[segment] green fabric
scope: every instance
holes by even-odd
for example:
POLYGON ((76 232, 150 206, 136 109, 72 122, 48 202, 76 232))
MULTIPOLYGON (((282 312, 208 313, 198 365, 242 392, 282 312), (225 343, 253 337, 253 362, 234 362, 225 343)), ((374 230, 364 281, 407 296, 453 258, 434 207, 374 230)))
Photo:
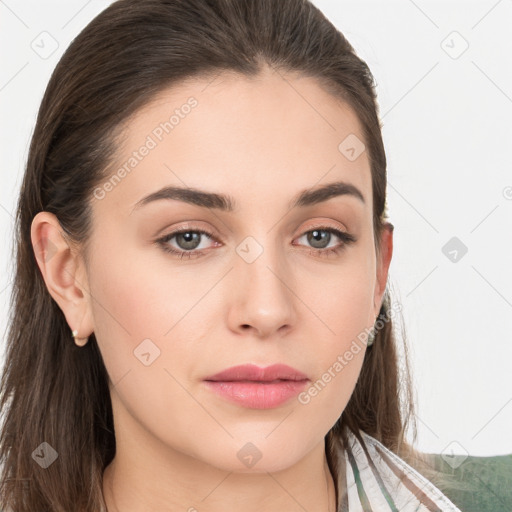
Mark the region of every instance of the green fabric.
POLYGON ((421 472, 428 478, 463 512, 512 512, 512 455, 489 457, 468 457, 456 456, 445 459, 439 454, 427 454, 430 467, 439 473, 434 477, 417 468, 421 472))

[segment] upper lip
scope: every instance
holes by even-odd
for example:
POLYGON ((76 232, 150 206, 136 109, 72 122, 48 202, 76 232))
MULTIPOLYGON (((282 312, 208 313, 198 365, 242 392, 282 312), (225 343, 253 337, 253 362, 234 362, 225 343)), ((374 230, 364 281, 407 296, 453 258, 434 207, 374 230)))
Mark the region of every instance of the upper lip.
POLYGON ((289 380, 298 381, 309 379, 303 373, 287 365, 281 364, 276 364, 262 368, 252 364, 245 364, 229 368, 206 378, 207 381, 248 381, 267 382, 277 380, 289 380))

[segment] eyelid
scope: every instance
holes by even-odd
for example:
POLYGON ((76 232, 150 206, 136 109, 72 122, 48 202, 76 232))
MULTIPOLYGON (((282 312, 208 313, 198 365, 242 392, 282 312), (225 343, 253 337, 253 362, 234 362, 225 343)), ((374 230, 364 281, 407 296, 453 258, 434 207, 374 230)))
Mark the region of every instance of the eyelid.
MULTIPOLYGON (((167 234, 162 235, 160 238, 166 237, 172 234, 177 234, 188 231, 203 232, 214 238, 218 237, 209 227, 204 227, 200 224, 193 224, 199 221, 188 221, 174 228, 167 234)), ((318 221, 304 229, 300 230, 295 237, 304 235, 312 230, 321 228, 324 229, 332 229, 348 233, 348 230, 343 226, 331 225, 328 223, 333 221, 325 220, 327 221, 318 221)), ((166 228, 159 231, 161 232, 165 232, 166 228)), ((222 234, 218 236, 224 236, 222 234)))
POLYGON ((326 221, 322 222, 320 221, 315 224, 308 226, 307 230, 302 230, 302 234, 309 232, 316 229, 331 229, 341 231, 347 233, 348 233, 348 231, 345 227, 332 225, 329 224, 329 221, 326 221))

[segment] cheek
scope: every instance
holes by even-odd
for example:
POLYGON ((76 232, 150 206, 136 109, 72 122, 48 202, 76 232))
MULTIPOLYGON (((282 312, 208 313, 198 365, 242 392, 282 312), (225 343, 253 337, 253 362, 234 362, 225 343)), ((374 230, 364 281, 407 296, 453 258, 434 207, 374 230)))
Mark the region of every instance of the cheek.
MULTIPOLYGON (((136 253, 125 252, 122 258, 114 262, 105 260, 92 269, 90 280, 96 339, 115 392, 111 394, 118 421, 128 423, 136 416, 149 430, 156 425, 171 425, 173 418, 179 417, 184 408, 195 405, 180 383, 187 387, 186 378, 197 359, 190 335, 190 325, 187 314, 204 293, 206 284, 199 285, 189 276, 178 272, 162 277, 163 268, 149 264, 147 259, 136 253), (125 409, 130 412, 130 416, 126 415, 125 409)), ((169 428, 169 435, 175 436, 188 431, 186 425, 180 425, 175 420, 173 428, 169 428)))
POLYGON ((108 373, 115 384, 127 371, 136 372, 143 370, 146 379, 152 379, 156 373, 165 374, 164 368, 171 369, 176 366, 175 360, 180 360, 180 372, 186 373, 188 366, 187 361, 194 363, 194 353, 197 349, 194 336, 200 337, 198 330, 209 313, 210 301, 202 299, 218 279, 218 275, 197 277, 197 269, 180 269, 175 265, 166 264, 165 256, 149 257, 146 252, 138 250, 119 250, 122 258, 98 260, 91 266, 89 279, 96 336, 108 373), (172 357, 168 349, 172 344, 172 357))
POLYGON ((358 335, 360 331, 371 324, 373 311, 373 302, 376 274, 376 261, 373 246, 373 241, 368 233, 369 229, 359 235, 357 244, 346 248, 337 258, 328 257, 327 262, 323 263, 312 260, 300 264, 300 281, 301 297, 304 301, 325 325, 324 332, 335 340, 335 344, 339 349, 343 348, 343 343, 358 335))
POLYGON ((327 420, 331 425, 335 423, 348 402, 359 376, 365 353, 366 328, 370 327, 373 301, 373 282, 367 266, 359 263, 352 265, 340 265, 335 272, 330 268, 328 280, 317 275, 315 280, 307 280, 304 284, 303 292, 308 299, 308 304, 316 315, 311 315, 310 326, 314 323, 318 324, 318 334, 315 346, 315 355, 318 359, 318 370, 314 380, 299 399, 300 402, 329 416, 327 420))
POLYGON ((311 310, 318 318, 319 332, 323 332, 327 341, 326 346, 330 347, 329 354, 331 358, 334 352, 345 351, 353 340, 371 324, 373 305, 374 284, 373 273, 364 262, 362 258, 358 261, 355 256, 348 260, 324 270, 322 274, 305 273, 308 279, 302 281, 302 294, 311 310))
POLYGON ((174 314, 169 308, 174 302, 164 299, 161 285, 156 287, 155 281, 158 277, 147 262, 142 261, 130 252, 120 250, 115 258, 98 259, 91 269, 90 286, 96 337, 104 358, 105 364, 113 382, 127 371, 136 361, 134 351, 145 339, 155 340, 156 346, 161 344, 157 341, 165 330, 171 327, 174 314), (167 307, 167 325, 161 325, 160 319, 164 317, 164 311, 167 307))

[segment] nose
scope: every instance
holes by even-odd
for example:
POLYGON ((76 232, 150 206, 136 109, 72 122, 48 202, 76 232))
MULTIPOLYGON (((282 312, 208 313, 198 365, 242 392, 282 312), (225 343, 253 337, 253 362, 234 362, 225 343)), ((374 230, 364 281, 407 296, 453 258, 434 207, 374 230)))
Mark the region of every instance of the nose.
POLYGON ((296 318, 296 303, 298 299, 293 292, 295 285, 292 273, 281 256, 275 251, 265 248, 258 258, 250 264, 242 257, 235 256, 235 267, 231 273, 232 292, 229 301, 229 321, 230 327, 233 331, 245 334, 249 331, 254 331, 255 337, 264 338, 282 335, 294 326, 296 318))

